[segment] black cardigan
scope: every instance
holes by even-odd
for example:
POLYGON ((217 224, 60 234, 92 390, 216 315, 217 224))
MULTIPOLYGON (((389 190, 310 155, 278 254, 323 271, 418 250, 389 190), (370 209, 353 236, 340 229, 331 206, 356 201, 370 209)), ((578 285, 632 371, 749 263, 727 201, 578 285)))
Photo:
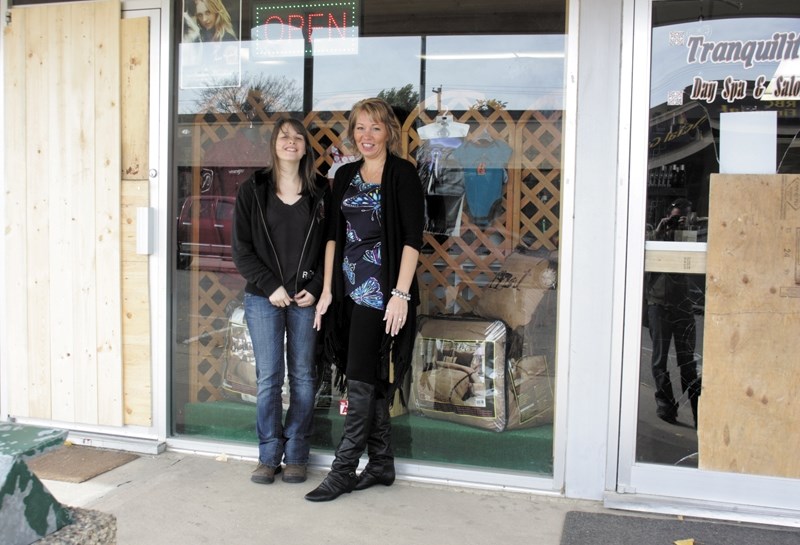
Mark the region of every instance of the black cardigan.
MULTIPOLYGON (((395 287, 398 279, 403 247, 409 246, 419 251, 421 247, 424 222, 424 199, 421 182, 413 163, 389 153, 386 160, 381 181, 381 271, 383 283, 389 290, 395 287)), ((341 376, 345 372, 348 331, 348 325, 343 317, 344 277, 341 267, 346 231, 344 216, 341 212, 341 204, 348 186, 364 161, 361 160, 341 166, 335 176, 330 209, 328 240, 336 241, 332 287, 332 312, 327 312, 325 350, 326 355, 339 369, 341 376)), ((420 301, 417 279, 415 274, 409 292, 411 296, 406 323, 395 337, 385 334, 381 344, 380 365, 377 372, 378 382, 376 386, 391 400, 410 367, 416 330, 416 309, 420 301), (394 374, 390 376, 390 360, 394 366, 394 374)), ((384 306, 388 301, 390 294, 384 294, 384 306)))
MULTIPOLYGON (((281 267, 266 224, 265 214, 267 203, 267 193, 271 191, 270 172, 267 168, 255 172, 253 176, 238 189, 233 225, 232 249, 234 264, 247 283, 244 291, 267 298, 284 283, 281 267)), ((305 240, 297 270, 295 286, 284 286, 289 291, 306 290, 318 299, 322 290, 323 276, 324 243, 328 229, 326 223, 326 201, 329 197, 328 184, 326 179, 318 175, 316 181, 318 192, 312 198, 310 220, 305 236, 305 240)))

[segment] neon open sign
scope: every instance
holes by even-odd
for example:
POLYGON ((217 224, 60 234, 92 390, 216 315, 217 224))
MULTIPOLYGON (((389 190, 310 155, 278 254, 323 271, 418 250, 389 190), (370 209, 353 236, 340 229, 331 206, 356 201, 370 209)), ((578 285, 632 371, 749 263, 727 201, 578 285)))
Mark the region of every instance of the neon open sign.
POLYGON ((352 53, 357 52, 358 20, 358 0, 348 1, 297 3, 281 5, 261 4, 254 4, 254 22, 255 26, 251 31, 257 57, 292 56, 311 54, 318 55, 352 53))

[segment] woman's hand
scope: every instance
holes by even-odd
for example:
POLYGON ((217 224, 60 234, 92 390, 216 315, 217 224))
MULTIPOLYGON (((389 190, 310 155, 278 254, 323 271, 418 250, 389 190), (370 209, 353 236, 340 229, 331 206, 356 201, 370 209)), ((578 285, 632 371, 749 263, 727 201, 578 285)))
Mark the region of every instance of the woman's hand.
POLYGON ((289 297, 288 293, 282 285, 272 293, 269 297, 270 303, 277 307, 281 308, 288 307, 292 302, 291 296, 289 297))
POLYGON ((302 290, 296 294, 294 300, 298 307, 309 307, 315 303, 316 299, 312 294, 305 290, 302 290))
POLYGON ((323 292, 320 296, 319 300, 316 306, 316 310, 313 327, 318 331, 322 330, 321 329, 322 323, 322 317, 327 311, 332 301, 332 294, 329 292, 323 292))
POLYGON ((386 322, 385 333, 394 336, 398 334, 400 330, 405 324, 408 311, 408 301, 396 296, 392 296, 387 305, 383 320, 386 322))

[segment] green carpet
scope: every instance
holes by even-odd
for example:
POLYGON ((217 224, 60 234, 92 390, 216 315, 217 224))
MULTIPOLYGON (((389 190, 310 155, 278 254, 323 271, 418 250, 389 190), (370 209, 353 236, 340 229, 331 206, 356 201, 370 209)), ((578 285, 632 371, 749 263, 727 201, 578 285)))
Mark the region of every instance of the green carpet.
MULTIPOLYGON (((394 451, 397 458, 519 471, 551 475, 553 470, 552 455, 553 444, 552 426, 544 426, 523 430, 496 432, 440 421, 425 417, 406 414, 392 418, 394 451)), ((254 405, 230 401, 203 402, 184 405, 184 423, 179 432, 187 436, 199 436, 206 439, 243 442, 252 444, 256 442, 254 405)), ((344 418, 332 409, 315 411, 312 449, 333 451, 340 440, 344 418)))

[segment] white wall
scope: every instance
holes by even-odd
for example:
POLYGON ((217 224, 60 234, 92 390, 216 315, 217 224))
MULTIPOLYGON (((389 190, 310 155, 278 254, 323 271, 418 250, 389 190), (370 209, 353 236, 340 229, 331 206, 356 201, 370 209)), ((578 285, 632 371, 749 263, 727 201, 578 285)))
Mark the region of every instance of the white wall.
POLYGON ((617 367, 613 365, 615 332, 612 328, 612 314, 614 307, 614 269, 616 218, 624 221, 626 210, 617 210, 617 192, 626 188, 617 186, 618 170, 617 160, 618 125, 620 101, 620 59, 622 28, 622 0, 581 1, 579 8, 577 116, 574 218, 572 249, 571 308, 560 310, 569 312, 570 339, 569 353, 558 356, 569 360, 568 376, 560 375, 559 380, 567 380, 569 405, 563 429, 566 434, 565 492, 568 497, 601 499, 606 486, 606 467, 616 467, 607 460, 610 415, 616 414, 617 400, 610 397, 618 391, 619 377, 611 376, 617 367))

